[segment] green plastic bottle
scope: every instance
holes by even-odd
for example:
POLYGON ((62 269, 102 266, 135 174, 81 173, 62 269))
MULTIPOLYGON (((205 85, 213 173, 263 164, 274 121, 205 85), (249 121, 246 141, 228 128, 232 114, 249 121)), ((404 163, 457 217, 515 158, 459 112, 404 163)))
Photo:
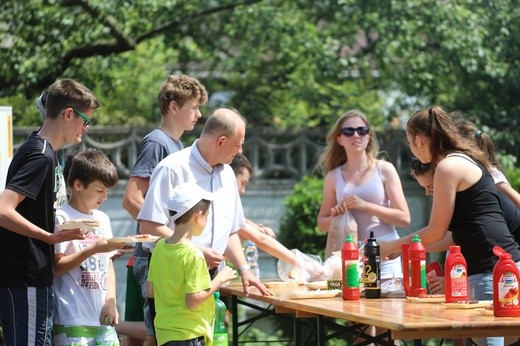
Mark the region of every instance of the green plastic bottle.
POLYGON ((218 292, 214 292, 215 306, 214 334, 213 335, 213 346, 228 346, 228 336, 227 329, 225 324, 226 310, 226 306, 224 302, 220 300, 220 292, 216 291, 218 292))

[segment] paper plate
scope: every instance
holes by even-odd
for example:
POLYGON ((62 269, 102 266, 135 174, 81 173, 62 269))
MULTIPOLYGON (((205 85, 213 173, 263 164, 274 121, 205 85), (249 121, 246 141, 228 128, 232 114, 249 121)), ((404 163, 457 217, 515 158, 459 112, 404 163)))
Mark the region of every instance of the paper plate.
POLYGON ((313 290, 326 290, 328 289, 328 285, 327 281, 314 281, 316 282, 311 282, 305 283, 305 286, 310 289, 313 290))
POLYGON ((66 222, 68 223, 61 224, 56 227, 61 230, 79 229, 91 231, 95 230, 95 229, 100 226, 93 226, 89 224, 86 224, 82 222, 66 222))
POLYGON ((443 304, 446 308, 453 309, 464 309, 483 308, 488 307, 492 305, 494 301, 490 300, 482 300, 484 301, 480 301, 471 303, 466 302, 448 303, 443 303, 443 304))
POLYGON ((108 239, 109 242, 120 243, 136 243, 141 242, 139 243, 150 242, 155 242, 161 237, 149 235, 151 236, 145 237, 136 237, 132 236, 122 237, 115 237, 108 239))
POLYGON ((445 299, 444 294, 443 296, 435 297, 408 297, 407 295, 406 299, 410 302, 415 303, 444 303, 445 301, 445 299))

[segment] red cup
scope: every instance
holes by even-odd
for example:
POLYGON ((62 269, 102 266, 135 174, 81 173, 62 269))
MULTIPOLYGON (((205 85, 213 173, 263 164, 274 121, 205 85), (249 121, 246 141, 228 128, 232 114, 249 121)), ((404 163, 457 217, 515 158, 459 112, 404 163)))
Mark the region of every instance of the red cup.
POLYGON ((402 264, 403 280, 403 285, 404 291, 406 296, 409 296, 409 289, 410 283, 409 270, 408 251, 410 244, 402 244, 401 247, 401 260, 402 264))

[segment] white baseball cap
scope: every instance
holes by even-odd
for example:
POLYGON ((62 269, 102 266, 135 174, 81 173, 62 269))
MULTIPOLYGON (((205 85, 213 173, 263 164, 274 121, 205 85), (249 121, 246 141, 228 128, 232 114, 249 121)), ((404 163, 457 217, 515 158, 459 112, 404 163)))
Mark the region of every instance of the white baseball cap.
POLYGON ((167 206, 170 211, 171 218, 174 222, 176 220, 187 212, 203 199, 211 201, 213 198, 213 194, 203 189, 195 183, 191 182, 187 182, 178 185, 173 188, 171 195, 168 201, 167 206))

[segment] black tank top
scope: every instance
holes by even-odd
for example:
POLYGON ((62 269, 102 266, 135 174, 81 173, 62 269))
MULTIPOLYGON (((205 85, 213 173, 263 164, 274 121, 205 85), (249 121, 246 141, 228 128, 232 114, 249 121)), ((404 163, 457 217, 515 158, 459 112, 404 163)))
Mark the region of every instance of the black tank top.
POLYGON ((480 180, 467 189, 456 193, 455 207, 449 229, 452 233, 454 242, 461 247, 461 251, 466 260, 468 268, 468 275, 491 272, 498 258, 493 253, 493 248, 496 244, 512 255, 514 262, 520 261, 520 249, 513 236, 510 232, 504 219, 497 190, 492 177, 480 163, 464 155, 452 154, 462 157, 475 164, 481 169, 482 173, 480 180))
POLYGON ((498 193, 499 200, 507 226, 510 232, 514 237, 517 244, 520 244, 520 211, 514 203, 505 195, 499 191, 498 193))

